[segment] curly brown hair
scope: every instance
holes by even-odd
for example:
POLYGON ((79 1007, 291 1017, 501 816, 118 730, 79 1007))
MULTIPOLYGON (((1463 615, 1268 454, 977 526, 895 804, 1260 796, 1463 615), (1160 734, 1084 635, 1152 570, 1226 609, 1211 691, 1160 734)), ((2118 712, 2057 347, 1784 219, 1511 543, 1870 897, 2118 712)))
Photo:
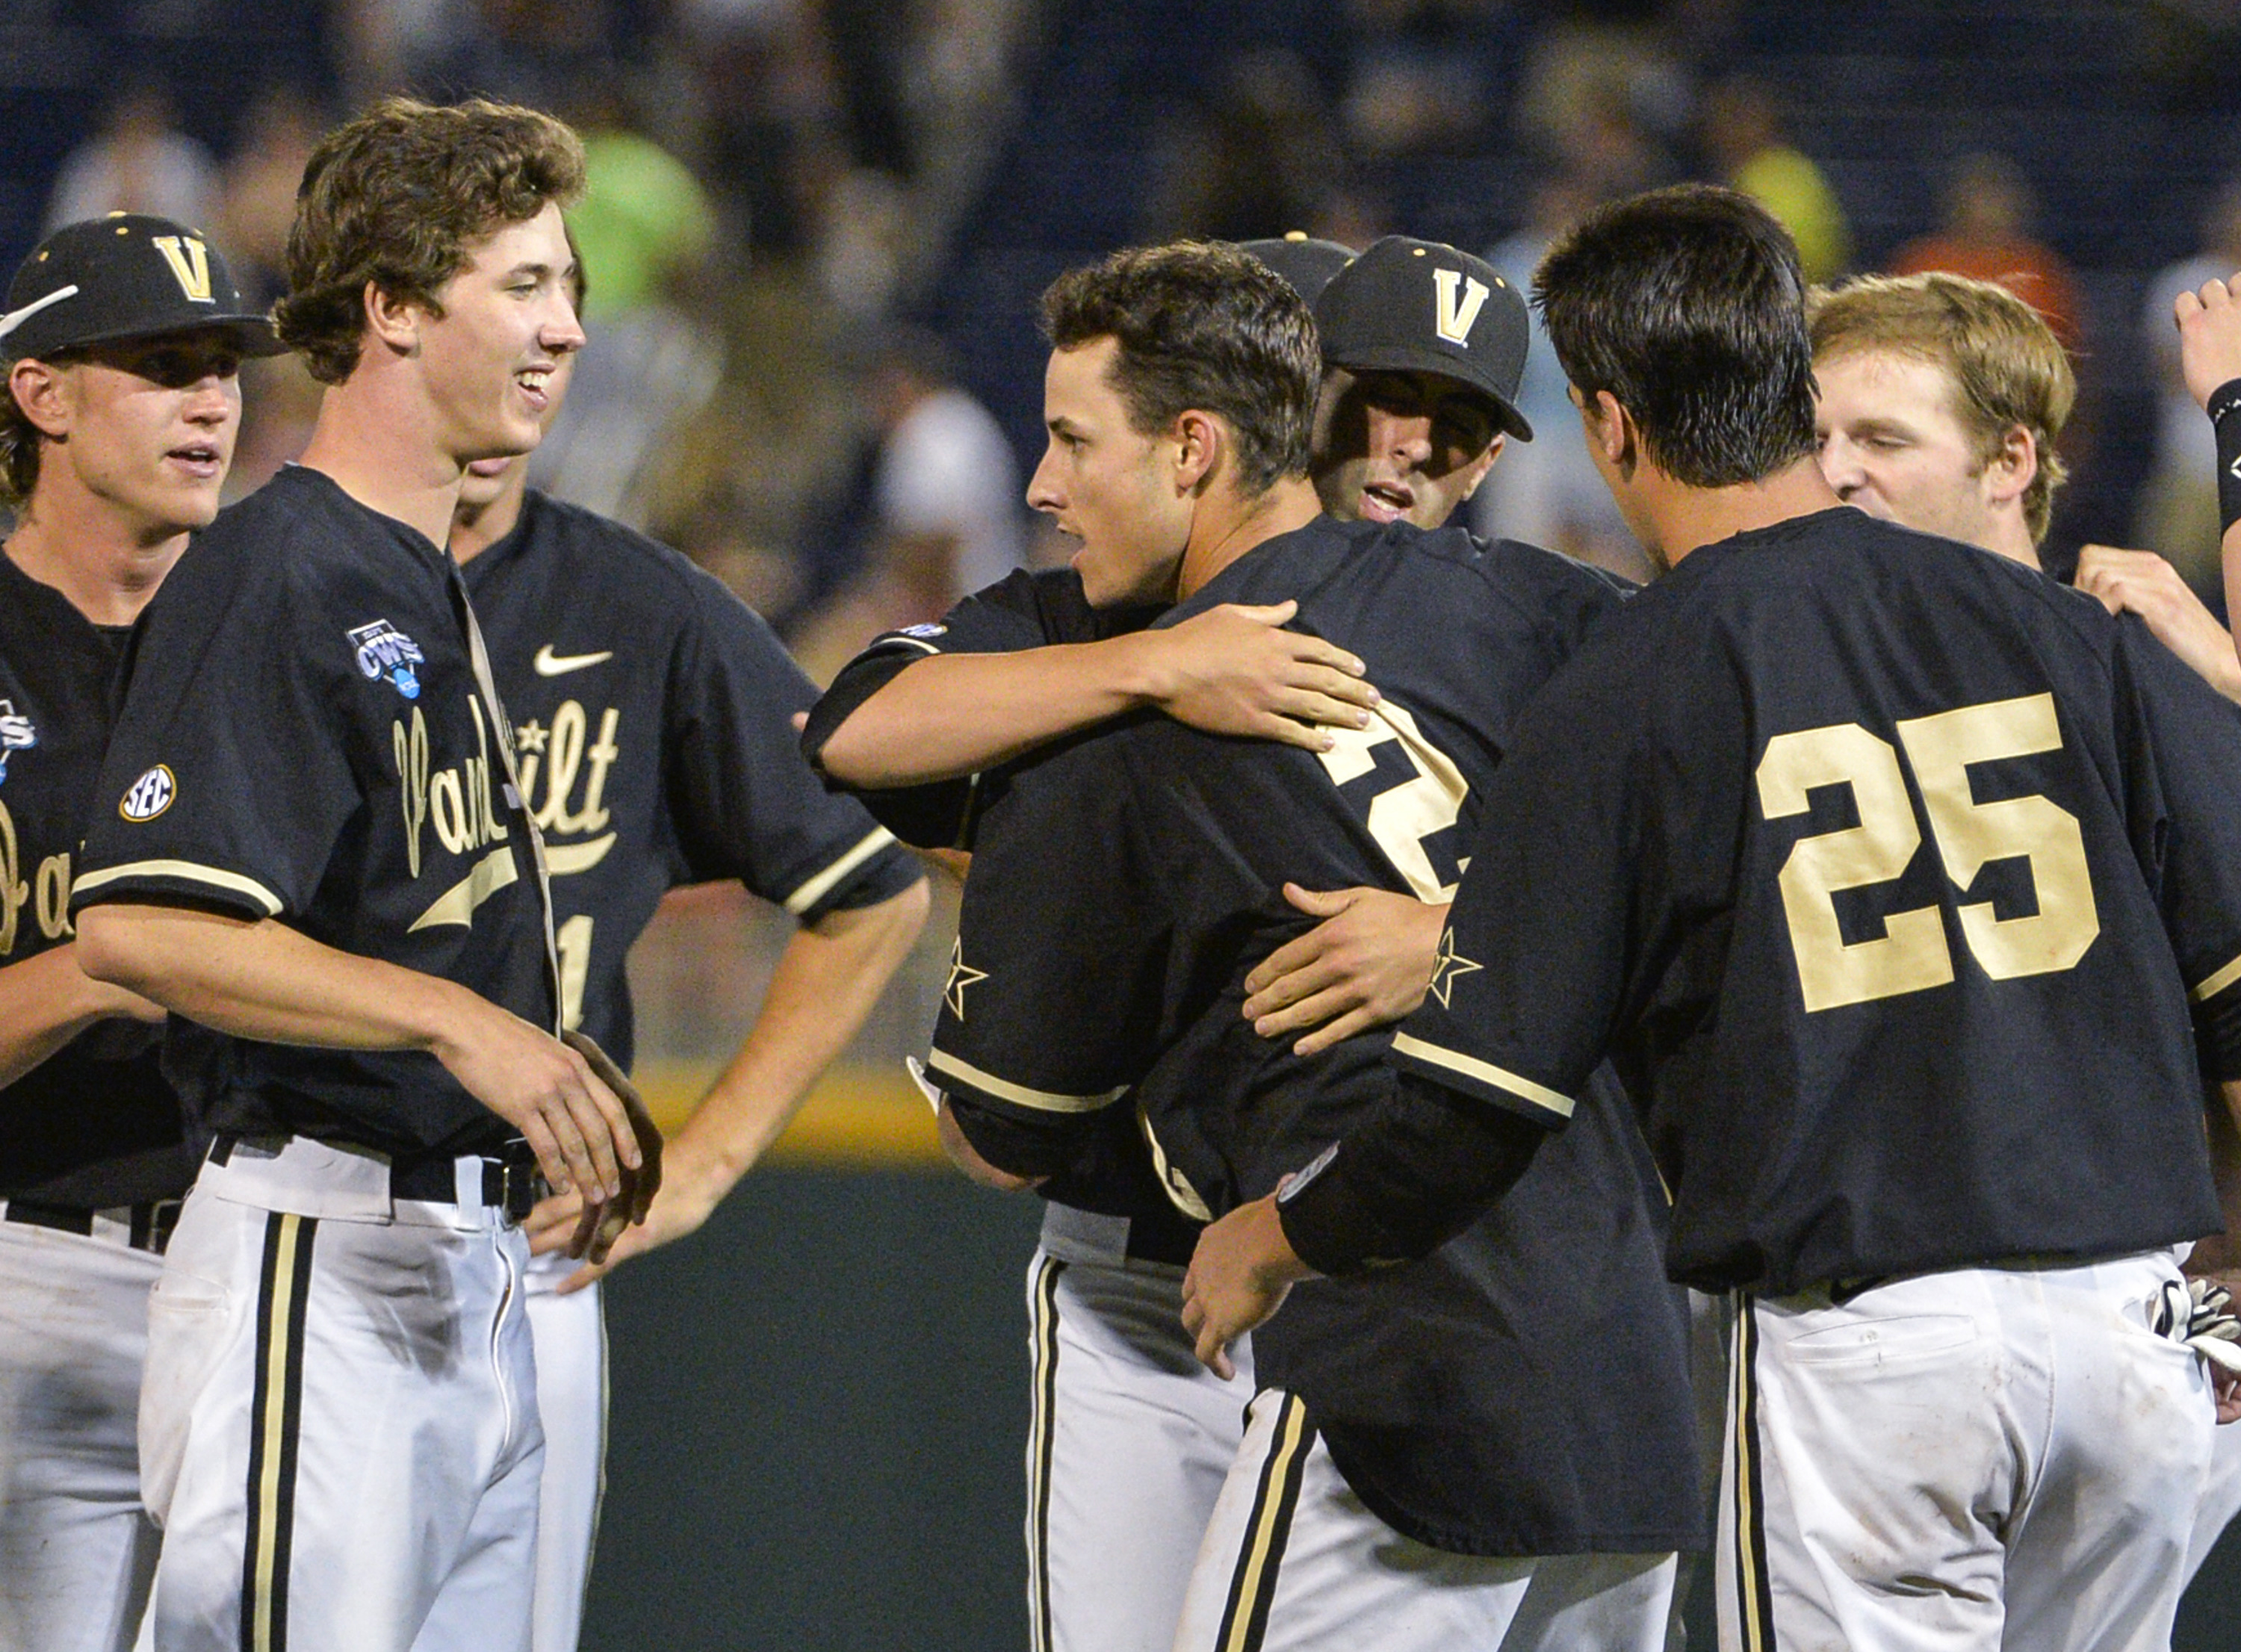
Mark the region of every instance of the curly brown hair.
POLYGON ((534 217, 548 203, 572 204, 584 185, 584 155, 580 140, 565 124, 534 110, 478 99, 445 107, 392 96, 324 137, 306 164, 287 251, 288 293, 275 308, 275 324, 282 341, 303 354, 311 375, 325 384, 341 385, 357 366, 364 338, 364 294, 368 285, 442 314, 435 295, 471 261, 472 244, 499 228, 534 217))

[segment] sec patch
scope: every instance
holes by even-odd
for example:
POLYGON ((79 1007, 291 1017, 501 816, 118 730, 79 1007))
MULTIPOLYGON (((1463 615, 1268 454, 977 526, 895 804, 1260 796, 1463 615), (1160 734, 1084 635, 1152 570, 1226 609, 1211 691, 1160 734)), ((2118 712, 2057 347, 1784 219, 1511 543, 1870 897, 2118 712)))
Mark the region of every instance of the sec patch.
POLYGON ((176 779, 166 765, 157 765, 136 779, 120 801, 119 813, 125 820, 141 824, 157 818, 170 806, 176 794, 176 779))

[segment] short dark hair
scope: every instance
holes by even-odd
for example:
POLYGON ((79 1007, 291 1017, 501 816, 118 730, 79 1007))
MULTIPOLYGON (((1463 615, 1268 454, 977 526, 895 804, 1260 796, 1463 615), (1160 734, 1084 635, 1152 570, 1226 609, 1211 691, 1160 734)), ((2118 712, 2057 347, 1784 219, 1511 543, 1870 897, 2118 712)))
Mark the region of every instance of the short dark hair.
POLYGON ((1313 313, 1292 286, 1249 255, 1223 243, 1181 242, 1123 251, 1060 277, 1042 294, 1041 331, 1056 350, 1072 350, 1110 336, 1119 346, 1111 377, 1135 431, 1147 435, 1165 430, 1185 411, 1195 409, 1221 417, 1235 437, 1240 489, 1254 495, 1308 470, 1314 411, 1322 371, 1313 313))
POLYGON ((1815 388, 1799 257, 1789 232, 1757 203, 1731 189, 1695 184, 1657 190, 1612 203, 1590 212, 1552 246, 1535 274, 1535 301, 1562 370, 1583 398, 1607 390, 1635 418, 1649 459, 1683 485, 1713 489, 1756 481, 1816 452, 1815 388))
POLYGON ((306 164, 287 252, 288 293, 275 308, 275 324, 283 341, 303 354, 313 377, 326 384, 344 383, 358 364, 364 337, 363 295, 367 285, 436 309, 436 292, 470 262, 472 244, 507 225, 532 218, 550 202, 570 204, 584 186, 584 155, 579 139, 564 123, 533 110, 478 99, 447 107, 392 96, 324 137, 306 164))

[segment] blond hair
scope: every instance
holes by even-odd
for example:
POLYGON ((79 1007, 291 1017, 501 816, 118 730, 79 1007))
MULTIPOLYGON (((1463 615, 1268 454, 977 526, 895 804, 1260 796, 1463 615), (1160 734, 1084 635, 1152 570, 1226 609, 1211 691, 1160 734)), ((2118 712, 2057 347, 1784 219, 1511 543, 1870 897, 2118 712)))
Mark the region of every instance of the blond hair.
POLYGON ((2032 435, 2038 471, 2022 498, 2024 518, 2035 543, 2044 540, 2050 523, 2054 493, 2067 478, 2067 469, 2054 447, 2077 400, 2077 380, 2068 356, 2047 324, 2028 304, 1998 285, 1940 271, 1904 277, 1861 276, 1834 288, 1815 288, 1807 298, 1811 341, 1816 363, 1855 351, 1885 351, 1924 360, 1946 370, 1956 389, 1954 410, 1986 465, 2000 455, 2009 431, 2019 426, 2032 435))

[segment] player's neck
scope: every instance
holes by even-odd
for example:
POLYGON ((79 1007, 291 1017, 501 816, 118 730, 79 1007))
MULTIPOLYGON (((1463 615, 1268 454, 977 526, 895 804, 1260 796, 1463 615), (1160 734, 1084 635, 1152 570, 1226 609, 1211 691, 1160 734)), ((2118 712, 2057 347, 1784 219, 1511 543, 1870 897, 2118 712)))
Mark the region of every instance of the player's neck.
POLYGON ((509 473, 504 491, 483 505, 472 506, 462 499, 456 508, 451 525, 448 547, 454 559, 463 566, 511 533, 520 521, 526 485, 525 467, 518 465, 509 473))
POLYGON ((34 494, 5 545, 7 556, 28 576, 62 592, 90 622, 104 626, 133 624, 187 545, 189 532, 164 525, 153 525, 118 509, 84 490, 50 483, 34 494))
POLYGON ((315 429, 299 462, 322 473, 362 505, 410 526, 439 546, 448 540, 464 472, 463 463, 443 449, 438 439, 432 410, 398 372, 364 363, 346 383, 326 389, 315 429))
POLYGON ((1284 478, 1266 492, 1245 499, 1226 487, 1210 494, 1194 518, 1178 573, 1178 600, 1187 599, 1228 566, 1268 539, 1306 525, 1321 513, 1321 505, 1310 481, 1303 477, 1284 478))
POLYGON ((1654 555, 1669 569, 1704 545, 1837 506, 1841 501, 1826 482, 1815 458, 1810 455, 1786 468, 1753 482, 1722 488, 1690 488, 1659 473, 1643 475, 1642 501, 1658 539, 1654 555))
POLYGON ((2037 545, 2019 509, 2000 512, 1990 519, 1986 533, 1976 541, 1983 548, 2036 570, 2043 570, 2037 545))

